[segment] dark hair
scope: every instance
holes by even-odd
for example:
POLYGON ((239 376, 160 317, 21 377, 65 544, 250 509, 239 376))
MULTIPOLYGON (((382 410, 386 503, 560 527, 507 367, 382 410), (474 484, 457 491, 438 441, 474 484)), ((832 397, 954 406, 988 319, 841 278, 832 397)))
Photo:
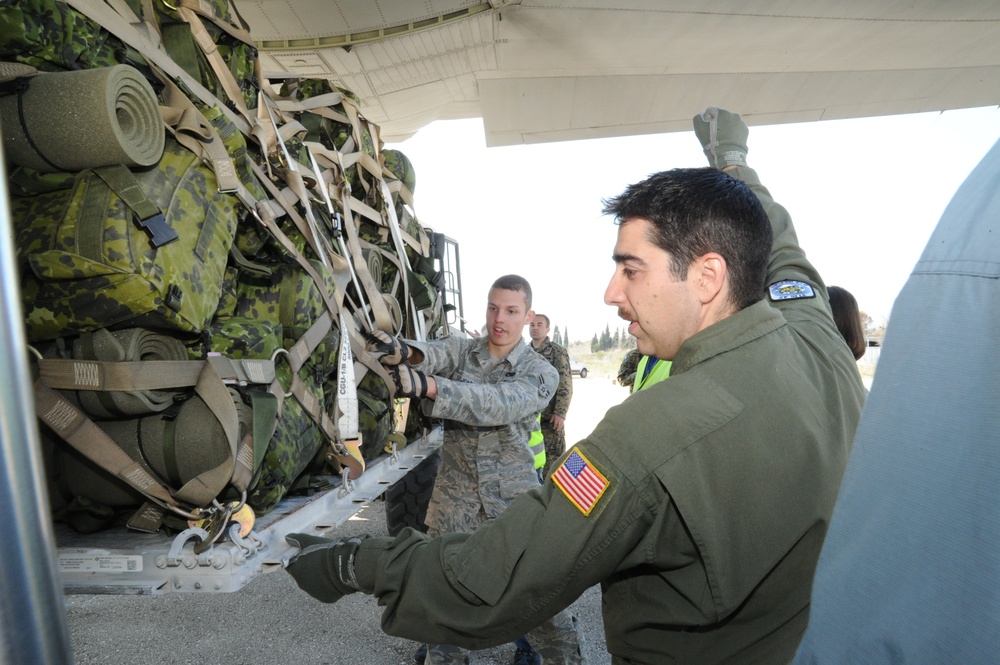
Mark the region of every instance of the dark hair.
POLYGON ((834 321, 838 329, 854 356, 855 360, 859 360, 865 353, 867 346, 858 305, 854 296, 844 288, 836 286, 829 286, 827 290, 834 321))
POLYGON ((544 319, 546 328, 550 328, 551 327, 551 323, 549 317, 543 314, 535 313, 534 319, 535 317, 536 321, 538 319, 544 319))
POLYGON ((749 187, 732 176, 713 168, 687 168, 656 173, 639 183, 631 185, 619 196, 604 200, 604 213, 615 216, 616 222, 623 224, 634 218, 648 219, 656 230, 652 242, 671 255, 671 271, 678 280, 686 279, 688 267, 695 259, 709 252, 717 252, 725 259, 731 286, 730 301, 737 311, 762 299, 772 244, 772 229, 768 218, 759 200, 749 187))
POLYGON ((491 289, 500 289, 523 292, 525 296, 526 306, 526 310, 530 310, 532 303, 532 293, 530 285, 527 280, 518 275, 511 274, 500 277, 491 285, 491 289))

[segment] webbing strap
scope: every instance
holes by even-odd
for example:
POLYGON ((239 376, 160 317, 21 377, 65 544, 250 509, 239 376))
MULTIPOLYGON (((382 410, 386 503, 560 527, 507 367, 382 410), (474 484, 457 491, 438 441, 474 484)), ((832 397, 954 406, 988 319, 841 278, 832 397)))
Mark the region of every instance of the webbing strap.
MULTIPOLYGON (((261 201, 258 206, 259 213, 256 217, 269 232, 314 280, 320 287, 319 291, 332 317, 338 315, 340 305, 344 300, 344 292, 339 282, 335 282, 337 302, 331 299, 327 289, 321 287, 324 282, 315 269, 301 254, 292 242, 277 225, 273 212, 268 203, 261 201)), ((348 332, 354 357, 370 370, 375 372, 389 385, 393 385, 387 371, 367 349, 358 332, 352 328, 348 332)), ((252 167, 262 181, 272 189, 276 189, 264 175, 257 163, 251 163, 252 167)), ((276 396, 281 404, 284 394, 280 386, 272 384, 271 392, 276 396)), ((344 267, 343 259, 334 254, 334 265, 344 267)))
POLYGON ((86 258, 99 263, 104 263, 104 228, 111 199, 111 188, 91 171, 87 171, 81 176, 83 189, 82 200, 75 227, 75 242, 78 253, 86 258))
MULTIPOLYGON (((196 12, 189 7, 187 2, 181 2, 176 9, 178 14, 189 26, 195 41, 201 49, 226 93, 230 102, 247 121, 248 125, 252 125, 257 117, 249 111, 238 83, 219 51, 217 46, 196 12)), ((221 27, 226 22, 219 20, 214 20, 215 24, 221 27)), ((248 43, 252 47, 253 43, 251 39, 248 43)), ((248 33, 245 38, 250 39, 248 33)), ((238 38, 244 41, 243 37, 238 38)))
POLYGON ((191 479, 175 492, 175 496, 180 500, 195 506, 206 506, 219 495, 233 477, 238 458, 237 454, 239 429, 239 419, 231 394, 210 363, 205 363, 198 381, 195 387, 195 391, 208 407, 223 428, 229 448, 229 457, 214 468, 206 470, 191 479))
MULTIPOLYGON (((176 507, 179 501, 195 506, 207 506, 220 493, 233 477, 236 464, 246 464, 247 455, 238 455, 239 418, 230 393, 211 362, 194 361, 201 367, 194 385, 195 390, 221 425, 229 445, 230 456, 216 467, 205 471, 190 480, 176 492, 171 493, 134 461, 81 411, 49 386, 42 377, 41 364, 82 362, 89 365, 158 365, 176 361, 149 361, 133 363, 97 363, 89 361, 40 360, 40 376, 35 385, 39 417, 64 439, 101 467, 128 483, 149 498, 176 507), (157 486, 150 491, 150 482, 157 486)), ((253 462, 253 454, 248 461, 253 462)))
POLYGON ((172 129, 176 140, 211 165, 211 169, 216 176, 218 191, 228 193, 237 191, 242 185, 237 175, 235 166, 222 138, 216 129, 195 106, 188 96, 168 77, 153 70, 164 86, 162 93, 166 106, 161 106, 161 113, 167 126, 172 129))
POLYGON ((157 504, 166 507, 181 507, 166 487, 129 456, 104 432, 80 410, 54 390, 46 386, 39 380, 34 385, 36 408, 39 418, 64 440, 101 468, 129 485, 157 504))
POLYGON ((253 455, 252 468, 259 469, 262 463, 269 444, 276 428, 279 408, 277 398, 269 392, 254 390, 249 391, 253 413, 253 455))
POLYGON ((232 359, 221 356, 212 356, 207 360, 179 361, 163 360, 125 361, 106 361, 63 359, 38 359, 39 378, 47 387, 64 390, 119 391, 164 390, 196 386, 201 377, 206 364, 211 365, 222 382, 270 384, 275 377, 274 361, 269 359, 232 359))
POLYGON ((250 46, 255 46, 253 38, 249 33, 247 25, 232 3, 227 3, 230 13, 240 22, 239 26, 229 22, 217 14, 215 6, 206 0, 179 0, 175 5, 193 11, 205 18, 209 19, 212 23, 232 36, 250 46))
MULTIPOLYGON (((265 97, 260 101, 268 107, 269 116, 274 127, 277 140, 285 159, 286 166, 282 171, 283 177, 289 188, 305 212, 305 221, 294 209, 294 200, 284 207, 289 214, 296 226, 316 255, 326 267, 331 268, 328 248, 320 244, 318 226, 316 222, 310 199, 296 161, 288 151, 282 132, 278 125, 270 106, 272 102, 265 97)), ((280 201, 289 199, 282 193, 274 196, 280 201)), ((338 311, 343 302, 343 298, 338 298, 338 311)), ((291 127, 286 122, 285 130, 296 131, 291 127)), ((293 123, 297 126, 302 127, 297 123, 293 123)), ((331 310, 331 314, 337 314, 331 310)))
POLYGON ((341 92, 331 92, 301 100, 284 98, 275 101, 276 107, 283 111, 293 113, 299 113, 307 111, 346 124, 350 124, 350 118, 329 108, 343 103, 346 98, 341 92))
MULTIPOLYGON (((125 165, 118 164, 93 169, 93 173, 107 184, 110 188, 135 215, 141 227, 149 233, 151 242, 155 248, 177 239, 178 235, 167 223, 161 210, 146 194, 133 173, 125 165)), ((211 231, 210 227, 214 221, 214 217, 206 216, 201 232, 211 231)), ((101 217, 101 225, 108 214, 106 210, 101 217)))
POLYGON ((143 57, 175 79, 183 82, 184 86, 200 99, 205 105, 210 107, 218 105, 246 135, 255 135, 249 122, 232 111, 213 94, 185 71, 164 51, 156 44, 150 41, 148 36, 139 31, 125 19, 102 1, 88 0, 64 0, 68 5, 95 22, 125 43, 138 51, 143 57))
MULTIPOLYGON (((342 225, 349 251, 344 252, 353 269, 353 275, 360 281, 365 293, 365 299, 371 308, 376 327, 385 330, 391 330, 391 316, 382 298, 381 291, 364 259, 361 249, 357 227, 352 214, 352 206, 357 201, 349 196, 344 196, 341 190, 334 188, 333 193, 343 209, 342 225)), ((306 146, 315 155, 319 155, 326 163, 327 171, 315 174, 319 186, 331 187, 333 177, 333 166, 337 164, 338 154, 318 143, 306 142, 306 146)))
MULTIPOLYGON (((359 450, 351 450, 341 436, 334 422, 326 411, 323 401, 319 399, 300 378, 299 371, 318 346, 325 340, 332 327, 332 320, 327 312, 323 312, 288 352, 288 360, 291 371, 291 378, 288 393, 293 396, 305 412, 314 421, 330 444, 337 459, 345 466, 351 469, 355 477, 365 470, 365 462, 359 450)), ((285 396, 280 380, 276 378, 268 391, 277 398, 280 406, 285 396)), ((346 335, 349 331, 341 329, 341 334, 346 335)))

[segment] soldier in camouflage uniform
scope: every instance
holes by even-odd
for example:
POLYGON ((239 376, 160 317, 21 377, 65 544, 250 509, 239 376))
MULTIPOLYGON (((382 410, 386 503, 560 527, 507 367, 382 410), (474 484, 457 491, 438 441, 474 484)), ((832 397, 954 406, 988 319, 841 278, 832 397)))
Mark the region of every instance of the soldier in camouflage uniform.
MULTIPOLYGON (((389 369, 397 385, 397 396, 424 397, 419 405, 428 416, 446 420, 440 467, 425 519, 430 536, 451 532, 471 533, 481 524, 499 516, 516 496, 540 486, 528 442, 540 412, 551 399, 559 383, 559 373, 521 339, 524 326, 532 319, 530 284, 520 276, 510 274, 495 281, 488 296, 486 336, 474 339, 452 337, 426 342, 395 339, 381 331, 367 346, 389 369)), ((526 635, 547 664, 575 664, 585 662, 576 620, 566 609, 526 635)), ((468 663, 468 650, 450 645, 429 645, 425 662, 429 665, 468 663)))
POLYGON ((559 382, 555 395, 542 412, 541 425, 546 454, 546 459, 543 469, 543 478, 547 478, 555 463, 565 450, 565 422, 572 397, 573 385, 568 352, 564 347, 549 340, 550 322, 546 315, 537 313, 529 325, 529 334, 532 340, 531 347, 548 361, 559 372, 559 382))
POLYGON ((638 364, 643 354, 634 348, 625 355, 617 373, 617 379, 619 384, 624 387, 631 388, 635 381, 637 372, 638 364))

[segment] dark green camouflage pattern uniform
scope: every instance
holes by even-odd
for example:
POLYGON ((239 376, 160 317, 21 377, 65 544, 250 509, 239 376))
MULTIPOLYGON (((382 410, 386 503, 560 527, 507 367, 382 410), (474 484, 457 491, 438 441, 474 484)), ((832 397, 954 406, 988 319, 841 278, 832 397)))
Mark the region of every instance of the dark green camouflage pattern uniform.
MULTIPOLYGON (((413 367, 435 377, 437 393, 435 400, 423 400, 421 407, 428 416, 445 419, 445 430, 441 454, 441 464, 425 519, 431 535, 453 532, 471 533, 481 524, 499 516, 515 497, 539 486, 533 456, 527 445, 539 413, 551 399, 558 384, 558 372, 521 340, 504 359, 496 360, 490 354, 487 338, 469 339, 449 337, 433 342, 406 341, 423 354, 424 360, 413 367)), ((582 663, 580 640, 572 614, 565 610, 526 635, 532 647, 544 657, 546 663, 582 663)), ((430 644, 426 663, 467 663, 468 652, 460 647, 437 644, 430 644)))
POLYGON ((617 377, 619 385, 630 388, 636 380, 638 366, 643 354, 636 349, 631 349, 624 357, 618 370, 617 377))
POLYGON ((556 462, 566 449, 565 428, 554 430, 551 419, 553 415, 566 419, 572 397, 573 385, 568 352, 564 347, 551 341, 547 335, 540 345, 533 349, 548 361, 559 372, 559 382, 555 395, 542 412, 541 426, 546 454, 546 460, 543 469, 543 477, 547 478, 556 462))

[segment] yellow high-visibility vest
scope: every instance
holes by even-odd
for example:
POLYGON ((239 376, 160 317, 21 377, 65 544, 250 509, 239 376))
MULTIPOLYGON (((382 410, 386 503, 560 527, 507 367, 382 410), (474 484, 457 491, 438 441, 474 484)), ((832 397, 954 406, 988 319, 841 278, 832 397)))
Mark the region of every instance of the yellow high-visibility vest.
POLYGON ((633 393, 650 386, 669 377, 670 370, 672 362, 667 360, 657 359, 651 370, 646 375, 646 368, 652 357, 644 354, 640 360, 637 366, 636 376, 631 391, 633 393))
POLYGON ((546 455, 543 434, 540 428, 541 418, 541 413, 538 413, 536 420, 537 429, 532 431, 528 444, 534 456, 535 466, 536 470, 543 468, 546 460, 546 455))

